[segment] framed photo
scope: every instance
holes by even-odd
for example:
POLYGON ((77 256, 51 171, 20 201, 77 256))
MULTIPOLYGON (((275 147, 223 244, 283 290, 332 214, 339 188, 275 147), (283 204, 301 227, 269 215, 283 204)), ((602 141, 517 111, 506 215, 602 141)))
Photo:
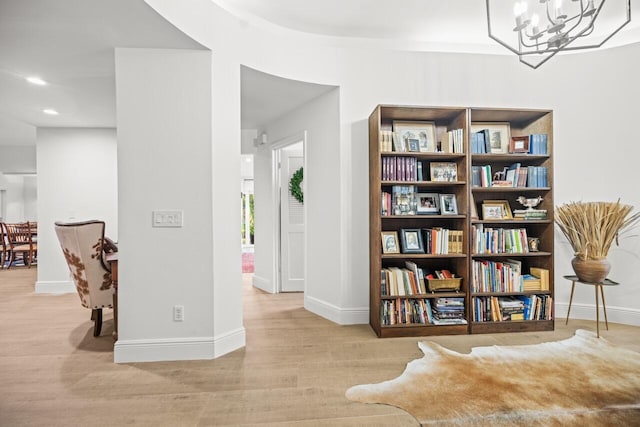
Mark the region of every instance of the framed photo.
POLYGON ((401 253, 412 254, 420 254, 424 253, 424 247, 421 233, 421 229, 400 229, 401 247, 401 253))
POLYGON ((529 153, 530 149, 530 144, 528 136, 518 136, 516 137, 511 137, 511 140, 509 144, 509 153, 529 153))
POLYGON ((382 241, 382 249, 384 254, 395 254, 400 253, 400 247, 398 241, 398 233, 395 231, 381 231, 382 241))
POLYGON ((483 204, 498 204, 502 206, 503 218, 501 219, 513 219, 513 215, 510 206, 509 202, 506 200, 485 200, 484 199, 483 204))
POLYGON ((504 215, 503 210, 503 205, 499 204, 482 203, 483 220, 502 220, 504 215))
POLYGON ((430 165, 430 175, 431 181, 448 182, 455 182, 458 180, 457 173, 457 164, 454 162, 431 162, 430 165))
POLYGON ((415 121, 393 121, 393 131, 397 138, 399 144, 402 144, 406 149, 403 151, 415 151, 409 148, 418 147, 416 151, 423 152, 437 152, 437 145, 435 127, 435 122, 415 121))
POLYGON ((508 153, 509 145, 511 140, 510 135, 510 124, 507 122, 475 122, 471 124, 471 130, 473 133, 488 130, 484 134, 488 133, 490 145, 490 153, 508 153))
POLYGON ((458 213, 457 203, 455 194, 440 194, 440 209, 442 215, 457 215, 458 213))
POLYGON ((422 215, 435 214, 440 214, 440 198, 438 193, 418 193, 417 196, 418 200, 417 205, 417 213, 422 215))

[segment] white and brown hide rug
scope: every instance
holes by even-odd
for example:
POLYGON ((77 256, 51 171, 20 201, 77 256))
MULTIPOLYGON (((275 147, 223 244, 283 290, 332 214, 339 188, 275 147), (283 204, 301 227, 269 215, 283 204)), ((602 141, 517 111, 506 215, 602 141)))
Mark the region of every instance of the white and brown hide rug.
POLYGON ((455 426, 640 426, 640 353, 613 345, 589 331, 577 330, 574 336, 566 340, 530 345, 475 347, 468 355, 449 350, 433 342, 420 342, 419 346, 424 354, 423 358, 409 362, 404 372, 397 378, 377 384, 357 385, 347 390, 346 397, 351 400, 364 403, 381 403, 401 408, 415 417, 422 425, 455 426))

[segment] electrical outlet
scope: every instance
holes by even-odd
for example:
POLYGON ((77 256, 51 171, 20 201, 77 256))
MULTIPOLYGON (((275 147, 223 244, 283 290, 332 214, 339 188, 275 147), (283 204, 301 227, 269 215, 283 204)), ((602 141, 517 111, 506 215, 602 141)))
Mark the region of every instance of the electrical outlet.
POLYGON ((175 305, 173 308, 173 320, 176 321, 180 321, 178 322, 184 321, 184 306, 182 305, 175 305))

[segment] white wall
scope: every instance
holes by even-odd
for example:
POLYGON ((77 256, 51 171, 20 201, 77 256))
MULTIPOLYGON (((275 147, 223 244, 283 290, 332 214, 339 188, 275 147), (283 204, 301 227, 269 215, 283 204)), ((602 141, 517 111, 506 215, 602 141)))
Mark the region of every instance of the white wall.
MULTIPOLYGON (((326 293, 339 298, 336 309, 362 319, 368 304, 367 212, 365 195, 367 190, 367 118, 377 104, 538 108, 554 109, 556 153, 555 183, 556 203, 578 199, 618 199, 640 207, 634 170, 640 153, 629 130, 638 116, 640 88, 635 72, 640 65, 640 44, 607 50, 556 57, 538 70, 532 70, 518 62, 515 56, 404 52, 378 49, 372 44, 361 43, 361 49, 354 42, 343 48, 338 41, 280 29, 270 30, 254 27, 231 17, 209 0, 193 0, 177 4, 168 0, 146 0, 162 15, 192 37, 216 52, 233 68, 243 65, 282 77, 340 87, 340 137, 327 143, 324 149, 334 154, 334 162, 339 162, 338 181, 325 184, 340 197, 338 203, 330 206, 338 215, 340 223, 336 228, 333 219, 324 227, 323 241, 310 243, 322 249, 326 241, 339 242, 337 255, 330 257, 341 261, 329 263, 322 258, 309 260, 332 267, 335 280, 325 281, 326 293)), ((640 257, 637 238, 611 253, 612 277, 624 285, 607 291, 610 320, 640 324, 640 279, 635 273, 640 257)), ((563 311, 568 301, 568 286, 560 277, 570 272, 570 254, 559 236, 556 260, 556 280, 558 315, 563 311)), ((592 291, 575 296, 575 303, 585 306, 584 317, 594 317, 592 291)), ((236 124, 221 117, 213 123, 231 132, 236 124)), ((236 105, 241 94, 229 90, 224 100, 236 105)), ((327 167, 309 154, 307 161, 310 169, 327 167)), ((225 85, 224 76, 214 76, 215 85, 225 85)), ((231 89, 236 85, 235 75, 227 83, 231 89)))
POLYGON ((106 221, 106 234, 115 240, 118 238, 117 161, 116 133, 114 129, 70 128, 38 128, 37 133, 37 153, 38 167, 37 184, 38 198, 37 202, 38 218, 38 280, 36 284, 36 292, 75 292, 75 287, 70 280, 67 266, 54 231, 54 221, 78 221, 98 219, 106 221))
POLYGON ((210 51, 146 49, 116 49, 116 68, 120 237, 119 248, 119 307, 120 323, 119 338, 115 347, 116 362, 210 358, 244 344, 244 331, 242 327, 240 297, 230 298, 214 293, 214 285, 221 289, 240 282, 240 263, 239 214, 227 222, 225 216, 228 210, 233 215, 239 193, 236 185, 228 185, 239 181, 239 138, 223 137, 212 151, 212 113, 212 92, 212 73, 216 73, 210 51), (179 228, 151 228, 152 210, 183 210, 184 227, 179 228), (236 248, 227 246, 225 239, 216 240, 216 235, 231 233, 238 253, 233 260, 227 260, 224 254, 235 253, 236 248), (217 319, 215 303, 235 311, 231 319, 217 319), (173 305, 183 305, 185 321, 173 321, 173 305), (222 213, 215 231, 211 222, 219 216, 212 213, 212 207, 222 213), (225 171, 232 162, 236 176, 225 171), (238 141, 225 146, 221 140, 238 141))
POLYGON ((0 172, 6 173, 29 174, 36 173, 36 146, 22 146, 0 145, 0 172))
POLYGON ((256 187, 255 211, 256 237, 255 277, 264 289, 273 289, 274 263, 273 207, 272 174, 272 145, 306 131, 305 160, 306 164, 304 177, 305 185, 306 237, 307 246, 305 250, 307 259, 305 290, 305 307, 339 323, 350 323, 339 310, 341 295, 326 285, 328 272, 327 266, 341 265, 340 251, 337 247, 341 239, 330 240, 341 230, 340 212, 332 207, 340 205, 340 165, 338 153, 328 148, 340 138, 339 125, 339 90, 335 89, 298 108, 266 126, 266 132, 271 143, 259 146, 255 159, 256 187))

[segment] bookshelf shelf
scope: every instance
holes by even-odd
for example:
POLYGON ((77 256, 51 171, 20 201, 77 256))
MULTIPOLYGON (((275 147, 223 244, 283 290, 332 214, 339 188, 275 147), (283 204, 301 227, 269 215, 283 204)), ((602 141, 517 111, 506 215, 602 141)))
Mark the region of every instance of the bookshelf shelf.
POLYGON ((458 186, 465 186, 467 183, 463 181, 440 181, 436 182, 426 181, 381 181, 381 186, 408 185, 415 185, 419 187, 435 187, 458 186))
POLYGON ((380 256, 383 259, 439 259, 437 258, 444 259, 457 258, 464 259, 468 258, 466 254, 384 254, 380 256))
MULTIPOLYGON (((378 105, 369 117, 370 283, 370 325, 379 337, 390 337, 550 330, 554 329, 552 312, 554 292, 553 167, 553 112, 549 110, 454 107, 429 107, 378 105), (409 229, 444 229, 462 232, 462 251, 445 254, 383 253, 381 233, 404 233, 409 229), (546 272, 546 287, 532 288, 537 281, 529 281, 523 292, 473 292, 474 269, 484 263, 492 265, 507 263, 521 275, 546 272), (413 274, 414 286, 419 274, 449 270, 460 280, 460 292, 438 292, 396 296, 382 295, 389 273, 399 269, 413 274), (494 297, 501 308, 507 299, 535 298, 546 303, 550 316, 548 320, 475 321, 477 303, 494 297), (529 245, 528 237, 538 242, 538 251, 511 253, 472 253, 477 230, 498 229, 505 234, 524 229, 519 244, 529 245), (497 128, 508 124, 510 137, 528 137, 532 151, 539 154, 521 153, 507 153, 504 145, 493 153, 476 153, 476 134, 479 124, 491 127, 494 122, 497 128), (389 151, 389 138, 394 136, 395 120, 404 124, 415 122, 416 133, 420 130, 420 122, 432 123, 438 151, 433 153, 433 143, 418 146, 431 151, 389 151), (525 209, 517 200, 520 196, 542 199, 535 209, 547 211, 547 218, 483 219, 482 202, 503 201, 513 211, 525 209), (525 173, 531 171, 531 179, 516 187, 490 186, 496 178, 490 171, 486 178, 489 186, 476 186, 475 173, 481 168, 504 174, 516 166, 525 173), (435 214, 429 209, 412 208, 415 199, 421 200, 422 193, 454 196, 458 213, 449 215, 435 214), (463 318, 467 324, 436 324, 446 310, 434 307, 436 303, 444 304, 447 298, 464 307, 463 318), (426 323, 414 322, 425 311, 418 306, 421 301, 429 301, 438 319, 421 318, 426 323), (410 169, 402 169, 403 177, 411 180, 386 180, 400 175, 389 174, 390 162, 410 169), (389 324, 389 317, 399 315, 394 304, 400 305, 414 317, 402 319, 398 317, 396 324, 389 324), (446 176, 457 176, 457 181, 430 181, 431 173, 440 175, 437 168, 444 168, 446 176), (410 201, 406 206, 397 201, 398 194, 406 195, 410 201), (389 212, 408 212, 412 215, 385 215, 389 212), (456 175, 446 172, 449 167, 454 168, 456 175)), ((406 146, 415 150, 416 142, 409 143, 410 134, 406 146)))
POLYGON ((474 258, 481 258, 502 257, 545 257, 553 255, 549 252, 545 252, 539 251, 538 252, 516 253, 475 253, 471 255, 474 258))
POLYGON ((508 193, 535 192, 547 192, 552 189, 549 187, 473 187, 472 191, 475 193, 477 192, 496 193, 503 193, 510 192, 508 193))

